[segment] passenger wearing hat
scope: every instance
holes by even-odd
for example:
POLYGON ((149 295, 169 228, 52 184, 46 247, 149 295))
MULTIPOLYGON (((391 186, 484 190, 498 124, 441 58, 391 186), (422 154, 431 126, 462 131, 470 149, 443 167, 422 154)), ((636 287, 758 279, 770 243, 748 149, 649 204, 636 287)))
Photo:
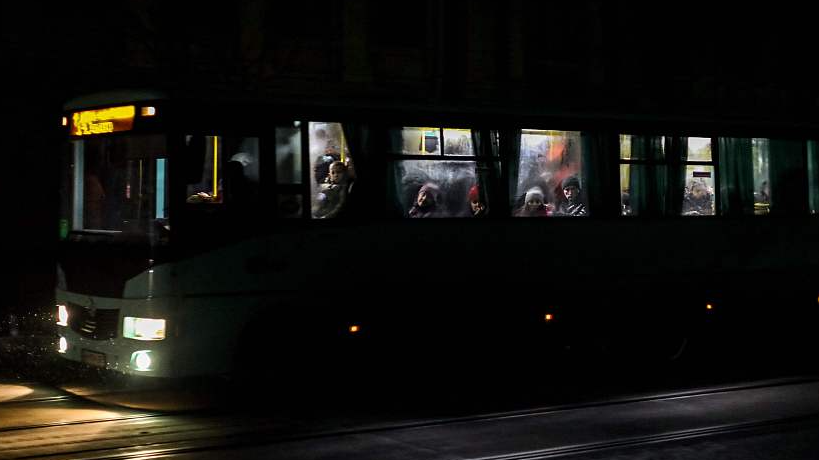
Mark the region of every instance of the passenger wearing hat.
POLYGON ((575 176, 569 176, 562 181, 561 185, 565 199, 566 200, 561 202, 555 214, 562 216, 587 216, 587 211, 585 206, 580 200, 580 184, 579 179, 575 176))
POLYGON ((321 184, 313 206, 313 217, 318 219, 338 217, 342 212, 345 206, 347 197, 349 191, 348 170, 346 165, 340 161, 335 161, 330 166, 328 175, 324 183, 321 184))
POLYGON ((525 193, 523 205, 512 214, 517 217, 544 217, 552 215, 552 205, 544 202, 544 194, 541 188, 537 186, 531 188, 525 193))
POLYGON ((468 199, 470 206, 471 215, 474 217, 486 217, 488 213, 487 209, 485 205, 480 198, 480 191, 477 184, 471 187, 468 193, 468 199))
POLYGON ((419 189, 415 200, 407 215, 411 218, 445 217, 441 207, 442 200, 441 193, 441 189, 435 184, 431 182, 427 182, 419 189))

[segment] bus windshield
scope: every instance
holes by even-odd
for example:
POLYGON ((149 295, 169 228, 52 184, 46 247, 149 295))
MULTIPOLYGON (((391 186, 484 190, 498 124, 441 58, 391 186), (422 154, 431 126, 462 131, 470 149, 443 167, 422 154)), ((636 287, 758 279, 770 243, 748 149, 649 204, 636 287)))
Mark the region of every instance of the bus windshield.
POLYGON ((168 167, 165 135, 126 135, 119 136, 82 138, 70 141, 69 148, 61 164, 61 193, 60 216, 61 237, 66 238, 68 231, 110 233, 132 232, 153 234, 162 229, 168 231, 168 167))

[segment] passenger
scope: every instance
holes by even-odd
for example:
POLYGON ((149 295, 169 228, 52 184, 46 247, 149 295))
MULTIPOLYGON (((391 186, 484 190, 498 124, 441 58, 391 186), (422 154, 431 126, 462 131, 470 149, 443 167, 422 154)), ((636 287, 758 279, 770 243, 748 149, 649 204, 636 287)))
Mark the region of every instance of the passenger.
POLYGON ((553 212, 553 205, 544 202, 544 194, 541 188, 537 186, 531 188, 525 193, 523 205, 512 214, 516 217, 544 217, 551 216, 553 212))
POLYGON ((437 134, 434 132, 426 131, 419 147, 422 152, 429 154, 433 154, 438 152, 439 148, 439 140, 437 134))
POLYGON ((226 163, 224 179, 226 183, 225 192, 227 201, 232 204, 241 205, 247 204, 252 198, 253 193, 250 182, 246 176, 244 170, 244 166, 240 161, 232 160, 226 163))
POLYGON ((480 195, 480 191, 477 185, 473 185, 470 189, 468 195, 468 199, 470 206, 471 213, 472 217, 485 217, 488 215, 488 211, 485 205, 482 201, 480 195))
POLYGON ((408 213, 408 217, 416 218, 443 217, 441 190, 435 183, 427 182, 419 189, 414 203, 408 213))
POLYGON ((580 191, 581 191, 579 179, 575 176, 570 176, 563 180, 561 186, 565 200, 560 203, 554 215, 565 216, 587 216, 587 211, 585 205, 580 200, 580 191))
POLYGON ((335 162, 340 161, 340 156, 332 146, 328 146, 323 154, 322 154, 316 159, 313 170, 314 172, 314 179, 317 185, 323 184, 328 177, 330 166, 335 162))
POLYGON ((682 215, 689 216, 694 216, 713 215, 713 210, 712 195, 705 183, 698 181, 690 184, 687 192, 684 198, 683 204, 682 215))
POLYGON ((334 161, 329 168, 329 173, 325 182, 321 184, 316 199, 313 212, 313 218, 333 218, 338 216, 345 206, 349 189, 348 171, 346 165, 340 161, 334 161))

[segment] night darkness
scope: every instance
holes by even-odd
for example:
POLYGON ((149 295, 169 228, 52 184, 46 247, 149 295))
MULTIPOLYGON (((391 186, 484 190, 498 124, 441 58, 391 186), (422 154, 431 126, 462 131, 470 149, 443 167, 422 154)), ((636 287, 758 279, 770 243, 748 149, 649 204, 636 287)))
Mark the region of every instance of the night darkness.
POLYGON ((80 93, 116 88, 150 87, 264 94, 285 94, 314 99, 348 97, 395 103, 421 99, 434 103, 536 107, 546 103, 553 109, 584 113, 627 113, 689 118, 706 117, 801 123, 817 122, 819 103, 811 45, 815 42, 810 16, 795 7, 719 9, 689 4, 610 4, 598 1, 550 3, 539 2, 427 1, 407 13, 376 1, 304 1, 286 6, 258 0, 247 0, 219 8, 168 7, 155 1, 139 0, 91 8, 38 2, 22 2, 3 5, 2 41, 6 90, 4 106, 6 162, 4 183, 7 225, 2 247, 8 262, 3 310, 19 310, 33 304, 48 306, 56 228, 55 152, 59 149, 58 113, 64 101, 80 93), (558 92, 540 91, 543 87, 562 88, 558 92))
MULTIPOLYGON (((672 119, 695 126, 733 122, 803 133, 819 125, 815 17, 803 7, 781 2, 760 6, 715 7, 714 2, 661 2, 432 0, 404 3, 364 0, 236 1, 208 7, 147 0, 84 4, 35 1, 4 3, 0 15, 0 50, 4 73, 2 193, 6 226, 1 246, 5 264, 0 305, 0 336, 50 334, 54 322, 42 320, 54 310, 58 235, 58 155, 65 147, 59 123, 64 102, 79 95, 103 91, 140 88, 251 99, 413 108, 428 115, 438 109, 532 114, 553 118, 641 120, 649 127, 672 119)), ((725 285, 743 293, 737 305, 754 300, 760 314, 739 325, 716 325, 745 338, 749 326, 770 335, 788 336, 789 319, 768 318, 763 303, 797 299, 816 307, 816 223, 806 215, 767 221, 749 230, 741 219, 726 219, 709 243, 696 248, 710 253, 705 256, 739 266, 764 250, 736 253, 726 249, 735 241, 755 242, 753 233, 781 237, 770 247, 785 248, 767 260, 780 271, 725 273, 725 285), (788 267, 792 260, 803 264, 814 272, 788 267), (791 233, 777 225, 797 221, 791 233), (766 287, 764 296, 744 288, 766 287)), ((394 219, 383 225, 395 234, 363 228, 362 235, 375 235, 360 255, 360 267, 381 257, 375 252, 391 250, 393 235, 465 256, 463 264, 445 267, 464 289, 451 289, 435 300, 465 309, 486 304, 525 306, 543 317, 528 295, 532 273, 540 267, 534 258, 513 259, 503 239, 513 219, 489 221, 485 260, 523 260, 530 264, 505 271, 493 266, 497 289, 483 293, 483 280, 475 268, 482 259, 432 233, 419 236, 399 225, 410 220, 394 219)), ((662 236, 636 224, 633 234, 603 235, 589 243, 600 265, 578 267, 576 273, 606 282, 587 290, 582 281, 565 284, 553 273, 537 287, 551 293, 572 286, 554 298, 568 305, 592 291, 619 293, 631 288, 603 275, 621 268, 609 260, 605 244, 657 245, 625 263, 638 274, 633 281, 647 290, 632 297, 646 306, 657 298, 676 306, 696 296, 665 289, 681 279, 709 282, 671 266, 663 278, 646 268, 667 256, 690 262, 700 256, 693 248, 664 246, 675 229, 662 236)), ((463 402, 489 388, 500 388, 522 408, 548 378, 549 369, 517 374, 524 357, 502 358, 499 372, 461 396, 463 402), (523 382, 519 396, 516 378, 523 382)), ((601 375, 568 359, 558 364, 577 373, 556 385, 549 404, 581 394, 611 397, 593 381, 601 375)), ((776 375, 786 364, 816 372, 806 358, 817 345, 790 360, 762 347, 761 360, 745 355, 739 364, 764 376, 776 375)), ((398 324, 426 300, 423 289, 410 289, 411 279, 404 294, 386 302, 401 314, 380 314, 384 324, 398 324)), ((617 390, 644 383, 669 369, 596 361, 612 375, 633 373, 617 390)), ((674 424, 710 409, 730 413, 745 397, 728 394, 695 408, 679 406, 680 416, 656 423, 674 424)), ((420 251, 408 250, 403 273, 433 278, 447 262, 443 254, 417 261, 420 251)), ((605 321, 592 332, 569 328, 562 339, 578 332, 571 347, 560 348, 568 356, 583 356, 596 346, 582 341, 607 328, 605 321)), ((797 409, 812 410, 814 383, 807 383, 782 399, 797 409)), ((498 336, 515 341, 518 323, 490 318, 484 325, 498 336)), ((730 366, 715 358, 702 367, 692 359, 681 367, 698 378, 730 366)), ((314 279, 345 271, 337 265, 351 261, 329 251, 322 261, 332 268, 314 279)), ((497 342, 480 338, 470 359, 479 364, 497 342)), ((358 392, 361 404, 379 409, 364 389, 343 381, 338 388, 358 392)), ((640 327, 650 315, 634 320, 636 331, 661 340, 665 330, 640 327)), ((530 222, 513 227, 534 242, 543 230, 530 222)), ((455 309, 440 324, 441 331, 463 319, 455 309)), ((560 422, 551 422, 559 442, 572 436, 560 422)), ((374 277, 356 282, 381 286, 379 270, 361 271, 374 277)), ((566 243, 550 256, 570 258, 574 245, 566 243)), ((608 310, 599 317, 627 322, 628 315, 608 310)), ((426 333, 431 322, 421 315, 411 324, 426 333)), ((303 365, 309 352, 299 350, 290 364, 303 365)), ((415 363, 418 369, 446 372, 448 367, 415 363)), ((446 404, 446 396, 405 403, 446 404)), ((816 414, 798 414, 794 420, 816 424, 816 414)), ((793 441, 816 451, 816 441, 806 437, 793 441)), ((401 378, 408 369, 394 359, 392 371, 401 378)), ((618 415, 614 415, 611 427, 603 426, 600 433, 616 433, 618 415)), ((597 216, 598 222, 624 222, 617 215, 597 216)), ((434 390, 448 383, 416 379, 434 390)), ((555 228, 587 230, 575 221, 555 228)), ((773 415, 780 406, 774 394, 768 404, 773 415)), ((358 443, 342 439, 338 453, 358 443)), ((260 257, 253 261, 263 268, 275 263, 260 257)), ((711 342, 694 351, 708 357, 711 342)), ((507 408, 494 401, 484 407, 497 411, 507 408)), ((663 413, 646 408, 645 420, 663 413)), ((648 220, 665 229, 669 220, 648 220)), ((811 325, 803 323, 798 331, 812 333, 811 325)), ((447 389, 457 395, 462 389, 453 383, 447 389)), ((347 365, 340 347, 338 367, 347 365)), ((714 294, 711 284, 697 293, 714 294)), ((717 342, 734 352, 735 343, 717 342)), ((305 320, 298 312, 285 320, 305 320)), ((429 303, 430 318, 438 314, 429 303)), ((610 300, 607 293, 593 300, 610 300)))

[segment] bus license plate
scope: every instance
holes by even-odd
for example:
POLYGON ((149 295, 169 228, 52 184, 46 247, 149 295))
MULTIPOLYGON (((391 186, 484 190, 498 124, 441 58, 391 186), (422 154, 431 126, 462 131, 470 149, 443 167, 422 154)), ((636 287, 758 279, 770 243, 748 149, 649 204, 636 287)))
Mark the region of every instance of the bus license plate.
POLYGON ((91 351, 83 349, 81 354, 82 362, 89 365, 96 367, 100 367, 105 368, 106 364, 105 354, 91 351))

